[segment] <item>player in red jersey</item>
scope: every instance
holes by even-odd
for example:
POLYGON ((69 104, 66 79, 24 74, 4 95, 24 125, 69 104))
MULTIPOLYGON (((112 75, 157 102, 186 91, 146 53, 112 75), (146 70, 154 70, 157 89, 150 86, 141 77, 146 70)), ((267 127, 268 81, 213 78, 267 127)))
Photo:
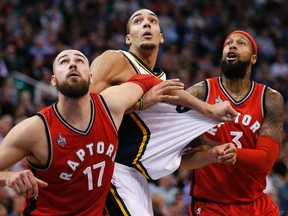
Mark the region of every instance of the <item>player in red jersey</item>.
POLYGON ((76 50, 65 50, 58 55, 54 61, 53 66, 54 74, 51 79, 51 84, 59 89, 59 101, 41 111, 36 115, 21 122, 10 131, 3 141, 0 147, 0 186, 8 186, 12 188, 19 194, 26 198, 26 204, 23 211, 24 215, 74 215, 93 216, 102 215, 106 196, 109 189, 114 166, 114 161, 118 144, 117 131, 120 126, 125 110, 137 102, 144 93, 158 82, 161 90, 157 96, 155 95, 156 100, 175 98, 165 94, 166 90, 177 89, 183 89, 183 84, 176 81, 163 82, 151 75, 137 75, 124 84, 109 88, 102 92, 101 95, 89 93, 89 84, 92 79, 87 58, 80 52, 76 50), (25 157, 28 159, 30 169, 19 172, 3 171, 25 157))
POLYGON ((263 216, 267 215, 275 216, 279 216, 279 211, 275 203, 263 191, 266 186, 266 178, 277 158, 283 135, 284 107, 282 94, 262 84, 250 80, 252 66, 256 63, 257 57, 257 46, 255 41, 250 34, 244 31, 237 30, 229 34, 224 43, 221 65, 222 72, 222 76, 215 78, 208 79, 191 87, 187 91, 208 103, 213 104, 228 100, 232 106, 239 114, 234 123, 224 123, 219 125, 208 132, 206 136, 212 140, 220 143, 233 142, 237 147, 237 162, 232 166, 214 163, 203 168, 193 170, 191 185, 191 194, 192 200, 191 204, 190 215, 211 216, 211 215, 232 216, 263 216))

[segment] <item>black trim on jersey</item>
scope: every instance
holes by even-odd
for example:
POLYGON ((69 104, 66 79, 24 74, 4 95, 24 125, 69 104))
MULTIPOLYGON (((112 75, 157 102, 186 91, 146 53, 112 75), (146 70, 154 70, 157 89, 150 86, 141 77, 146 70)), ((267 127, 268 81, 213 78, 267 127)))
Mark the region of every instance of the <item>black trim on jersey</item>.
POLYGON ((195 177, 196 173, 195 170, 192 170, 191 174, 191 178, 190 183, 191 181, 190 186, 190 194, 189 194, 191 198, 191 202, 190 200, 191 206, 191 211, 193 216, 197 216, 196 215, 194 211, 195 204, 196 203, 192 202, 192 198, 194 201, 193 196, 194 192, 194 188, 195 184, 194 183, 196 179, 195 177))
POLYGON ((139 122, 144 129, 144 131, 139 127, 142 131, 142 138, 141 147, 139 148, 138 149, 136 157, 134 158, 132 163, 135 169, 142 173, 147 179, 152 179, 151 177, 144 166, 143 165, 140 160, 145 152, 150 139, 151 133, 150 129, 147 126, 143 120, 134 112, 129 114, 131 116, 133 115, 137 120, 137 122, 135 121, 136 123, 139 122), (143 140, 145 135, 144 132, 145 130, 147 134, 146 135, 147 137, 145 143, 143 140), (142 149, 141 155, 140 153, 140 149, 142 149), (141 148, 142 147, 144 148, 141 148))
POLYGON ((248 100, 252 93, 253 93, 255 85, 254 81, 250 81, 251 83, 250 89, 249 91, 244 98, 239 101, 234 100, 234 99, 225 88, 223 84, 222 83, 222 77, 221 75, 218 79, 218 84, 219 82, 220 87, 224 93, 230 100, 232 102, 236 105, 240 105, 244 103, 247 99, 248 100))
POLYGON ((139 70, 138 69, 128 57, 123 53, 124 57, 128 60, 134 69, 136 73, 137 74, 141 74, 139 70))
POLYGON ((149 143, 151 132, 143 120, 135 112, 128 114, 124 115, 122 122, 119 129, 118 135, 119 145, 121 145, 121 148, 118 148, 115 160, 115 162, 131 167, 136 169, 144 175, 148 179, 152 178, 147 171, 140 161, 142 157, 145 152, 148 142, 149 143))
POLYGON ((32 196, 34 197, 30 197, 28 200, 28 198, 26 199, 27 203, 29 203, 23 210, 23 216, 29 216, 31 215, 31 211, 32 213, 36 208, 37 204, 36 206, 37 200, 35 196, 32 196))
POLYGON ((107 104, 106 104, 105 100, 102 95, 99 95, 100 98, 109 116, 114 127, 117 132, 118 130, 113 119, 109 109, 108 108, 107 104))
POLYGON ((265 102, 266 102, 265 98, 267 90, 267 86, 264 86, 263 97, 262 98, 262 102, 263 114, 264 116, 263 115, 263 119, 265 115, 266 117, 267 110, 266 109, 265 102))
POLYGON ((90 120, 88 126, 85 131, 82 131, 74 127, 67 122, 61 115, 58 110, 57 105, 58 102, 53 104, 53 110, 58 119, 67 127, 71 130, 75 132, 85 136, 86 135, 89 133, 93 125, 94 120, 95 116, 95 109, 94 102, 90 96, 91 110, 91 115, 90 120))
POLYGON ((222 83, 222 76, 218 78, 218 82, 220 86, 220 87, 224 93, 230 100, 231 101, 236 105, 238 105, 243 104, 247 99, 248 101, 248 99, 253 92, 254 90, 255 85, 254 81, 251 80, 250 83, 251 81, 251 86, 249 91, 245 96, 244 98, 243 98, 239 101, 234 100, 234 99, 225 88, 223 84, 222 83))
POLYGON ((208 94, 210 91, 210 86, 208 80, 207 79, 205 80, 206 84, 206 90, 204 98, 204 101, 207 102, 208 100, 208 94))
POLYGON ((123 215, 131 216, 124 202, 119 195, 115 186, 111 184, 109 192, 106 198, 105 206, 105 210, 106 210, 109 216, 125 216, 123 215))
MULTIPOLYGON (((41 170, 45 170, 50 166, 52 159, 51 154, 52 156, 52 142, 49 128, 46 119, 42 113, 36 113, 36 115, 40 117, 43 121, 43 122, 45 129, 45 133, 47 138, 48 150, 48 159, 46 165, 42 166, 35 164, 29 161, 27 157, 26 158, 30 167, 33 168, 41 170)), ((34 174, 35 176, 35 172, 33 172, 34 174)))
MULTIPOLYGON (((157 77, 158 78, 162 77, 165 74, 163 70, 160 68, 155 67, 153 70, 153 71, 140 59, 133 53, 131 52, 127 52, 132 55, 139 65, 140 66, 150 74, 151 74, 157 77)), ((137 74, 141 74, 141 73, 138 69, 134 64, 124 52, 120 50, 128 60, 136 72, 137 74)))

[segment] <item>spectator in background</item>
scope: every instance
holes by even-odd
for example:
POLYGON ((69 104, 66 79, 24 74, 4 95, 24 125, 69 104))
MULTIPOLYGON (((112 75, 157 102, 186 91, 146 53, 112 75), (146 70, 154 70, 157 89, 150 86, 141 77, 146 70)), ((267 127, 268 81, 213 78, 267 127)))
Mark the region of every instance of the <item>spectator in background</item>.
POLYGON ((11 115, 7 114, 3 115, 0 115, 0 145, 1 143, 5 137, 12 128, 14 124, 13 123, 13 117, 11 115))
MULTIPOLYGON (((271 73, 269 68, 263 75, 257 71, 262 71, 262 63, 265 59, 268 69, 276 59, 277 50, 282 49, 287 63, 288 47, 288 40, 287 27, 288 23, 287 14, 288 1, 266 0, 260 0, 226 1, 222 0, 212 1, 189 1, 183 0, 159 1, 149 0, 141 1, 137 0, 125 1, 93 1, 89 0, 73 1, 42 1, 30 0, 24 1, 15 0, 11 1, 0 1, 0 56, 6 57, 6 49, 11 43, 16 46, 15 54, 19 60, 16 67, 22 73, 29 74, 32 68, 29 50, 34 44, 33 38, 39 35, 50 43, 57 53, 75 44, 82 50, 87 48, 81 46, 89 43, 89 60, 93 59, 108 49, 125 49, 125 23, 131 13, 141 8, 149 8, 160 14, 165 6, 165 17, 172 19, 178 36, 174 45, 167 43, 160 50, 157 65, 161 67, 166 66, 166 62, 177 62, 170 68, 180 68, 179 72, 184 73, 185 85, 189 86, 208 77, 203 73, 196 73, 202 69, 196 64, 202 60, 207 52, 213 55, 211 68, 206 70, 209 75, 217 76, 220 72, 218 68, 221 44, 227 32, 238 27, 248 29, 256 36, 260 46, 259 55, 261 61, 253 66, 252 73, 255 72, 255 81, 266 84, 282 93, 287 105, 288 83, 283 77, 275 80, 270 77, 271 73), (188 49, 193 61, 192 66, 187 67, 183 60, 186 54, 182 54, 184 49, 188 49), (88 40, 84 43, 77 43, 78 37, 72 36, 77 33, 88 40), (56 22, 50 22, 51 28, 46 25, 51 14, 56 22), (163 53, 168 55, 162 60, 163 53), (180 62, 175 61, 175 55, 180 62)), ((3 107, 7 103, 0 99, 0 106, 5 109, 0 114, 13 113, 13 107, 10 107, 12 111, 3 107)), ((167 65, 164 71, 168 74, 168 78, 177 77, 167 65)), ((54 59, 49 57, 44 59, 46 65, 51 65, 54 59)), ((19 96, 10 93, 9 100, 16 100, 19 96)), ((280 155, 286 154, 284 146, 280 151, 280 155)), ((287 138, 288 129, 286 125, 285 129, 287 138)), ((288 113, 288 106, 286 105, 285 113, 288 113)), ((42 102, 34 106, 43 106, 42 102)), ((2 86, 0 82, 0 93, 2 86)), ((17 88, 13 87, 16 93, 17 88)))
POLYGON ((284 78, 287 82, 288 80, 288 64, 285 59, 284 50, 282 49, 278 49, 276 57, 275 62, 272 63, 270 67, 271 77, 274 78, 284 78))
POLYGON ((284 216, 288 215, 288 172, 287 170, 284 176, 283 175, 284 180, 284 184, 280 187, 279 188, 278 192, 279 196, 279 200, 280 208, 281 215, 286 215, 284 216))

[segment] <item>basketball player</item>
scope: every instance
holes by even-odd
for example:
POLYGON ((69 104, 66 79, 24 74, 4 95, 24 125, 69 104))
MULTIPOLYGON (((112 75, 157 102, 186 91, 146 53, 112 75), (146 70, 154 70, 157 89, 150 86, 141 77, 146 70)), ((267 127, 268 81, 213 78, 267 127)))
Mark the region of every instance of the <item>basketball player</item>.
MULTIPOLYGON (((166 175, 173 173, 179 166, 181 161, 182 149, 192 140, 214 126, 223 121, 231 121, 236 112, 230 107, 229 103, 225 102, 214 105, 210 105, 193 97, 184 91, 177 91, 179 98, 177 102, 184 106, 195 109, 203 113, 202 114, 194 110, 183 113, 182 110, 173 105, 165 103, 159 103, 151 107, 155 102, 150 98, 158 91, 158 87, 154 86, 136 105, 138 110, 132 113, 125 115, 119 131, 119 146, 116 157, 116 163, 111 186, 109 197, 106 203, 108 212, 111 216, 132 215, 151 216, 153 212, 147 179, 158 179, 166 175), (225 114, 230 113, 230 117, 225 114)), ((125 82, 135 74, 151 74, 164 80, 166 79, 165 73, 160 69, 154 68, 156 61, 159 47, 164 41, 157 16, 151 11, 146 9, 142 9, 135 12, 130 18, 127 24, 127 29, 126 42, 129 46, 129 52, 110 50, 105 52, 94 60, 91 66, 94 84, 90 86, 92 92, 100 92, 104 89, 110 86, 125 82)), ((218 162, 231 163, 235 163, 235 146, 230 144, 225 144, 226 146, 215 147, 213 150, 216 154, 211 154, 204 150, 198 158, 200 165, 196 159, 191 166, 201 166, 202 159, 206 158, 205 162, 213 163, 218 162)))
POLYGON ((232 166, 228 166, 220 164, 212 164, 202 168, 193 170, 191 189, 192 201, 190 215, 196 216, 206 216, 211 215, 220 216, 257 216, 279 216, 279 211, 276 205, 269 196, 263 193, 266 186, 266 176, 271 170, 277 158, 283 135, 284 109, 284 104, 282 95, 278 92, 262 84, 250 80, 252 66, 256 63, 257 57, 257 44, 250 34, 244 31, 236 30, 229 34, 224 43, 221 65, 222 72, 222 76, 205 80, 188 89, 190 93, 211 104, 218 103, 225 100, 229 100, 233 107, 239 114, 233 123, 221 124, 208 131, 205 135, 210 139, 221 143, 230 142, 234 143, 237 148, 237 162, 232 166))
POLYGON ((80 52, 76 50, 64 50, 54 59, 53 68, 54 74, 51 79, 51 84, 59 89, 59 101, 41 111, 34 116, 23 121, 14 127, 5 138, 0 146, 0 186, 8 186, 14 189, 16 193, 26 197, 26 204, 23 215, 89 215, 93 216, 102 215, 106 196, 108 192, 113 171, 115 156, 118 144, 117 133, 125 110, 137 102, 142 95, 158 82, 162 90, 155 96, 161 100, 169 98, 169 95, 165 95, 167 90, 176 89, 183 89, 183 85, 174 80, 165 82, 150 75, 136 75, 123 84, 107 89, 100 94, 89 94, 89 87, 91 76, 88 59, 80 52), (28 160, 31 169, 19 172, 8 172, 2 171, 24 158, 25 156, 28 160))

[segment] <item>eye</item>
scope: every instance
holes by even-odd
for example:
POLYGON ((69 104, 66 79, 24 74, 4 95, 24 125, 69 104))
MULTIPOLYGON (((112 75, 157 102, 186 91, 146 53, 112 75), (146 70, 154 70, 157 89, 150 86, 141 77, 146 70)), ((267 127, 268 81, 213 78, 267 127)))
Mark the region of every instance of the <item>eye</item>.
POLYGON ((239 45, 244 46, 242 45, 246 45, 247 44, 243 41, 241 41, 240 40, 239 45))
POLYGON ((155 24, 157 24, 158 23, 156 19, 151 19, 151 22, 155 24))
POLYGON ((227 41, 226 44, 227 45, 231 45, 233 43, 231 41, 227 41))
POLYGON ((79 63, 83 63, 85 62, 81 59, 77 59, 76 62, 79 63))
POLYGON ((60 61, 60 64, 67 64, 68 62, 68 60, 66 59, 62 59, 64 60, 60 61))
POLYGON ((133 23, 136 24, 137 24, 141 23, 141 19, 135 19, 133 23))

